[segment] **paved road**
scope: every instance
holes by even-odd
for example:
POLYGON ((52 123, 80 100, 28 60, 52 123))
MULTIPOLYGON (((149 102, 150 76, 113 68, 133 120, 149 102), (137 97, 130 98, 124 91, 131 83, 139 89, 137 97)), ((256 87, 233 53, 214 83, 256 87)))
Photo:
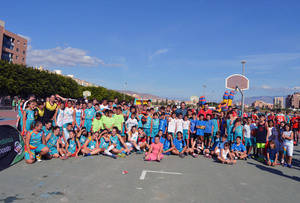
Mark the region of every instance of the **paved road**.
POLYGON ((33 165, 26 165, 23 161, 5 170, 0 173, 0 202, 116 202, 128 203, 143 202, 201 202, 205 203, 228 202, 232 203, 257 202, 261 203, 268 202, 299 202, 300 180, 300 146, 295 151, 295 166, 291 169, 279 166, 274 168, 266 166, 253 160, 240 161, 235 166, 223 165, 202 157, 195 159, 190 157, 182 159, 174 156, 168 157, 160 163, 142 161, 142 155, 133 155, 115 160, 102 156, 74 158, 63 161, 59 160, 42 161, 33 165), (139 180, 143 170, 174 172, 183 173, 179 175, 154 173, 146 173, 145 180, 139 180), (128 174, 122 175, 122 170, 127 170, 128 174))

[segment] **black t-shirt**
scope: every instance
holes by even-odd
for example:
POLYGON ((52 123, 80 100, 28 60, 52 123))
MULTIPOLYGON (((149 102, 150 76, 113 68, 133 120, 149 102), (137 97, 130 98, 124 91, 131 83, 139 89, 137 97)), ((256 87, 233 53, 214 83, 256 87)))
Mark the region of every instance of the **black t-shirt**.
POLYGON ((264 123, 262 126, 261 124, 258 124, 256 131, 256 143, 266 143, 267 131, 267 129, 264 123))

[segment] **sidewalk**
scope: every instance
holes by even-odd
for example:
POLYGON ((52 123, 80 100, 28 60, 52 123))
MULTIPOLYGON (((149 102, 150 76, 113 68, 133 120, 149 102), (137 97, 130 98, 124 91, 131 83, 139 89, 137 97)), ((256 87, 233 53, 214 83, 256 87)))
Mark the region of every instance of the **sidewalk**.
POLYGON ((16 122, 17 114, 18 113, 11 110, 0 110, 0 125, 11 125, 15 126, 16 122))

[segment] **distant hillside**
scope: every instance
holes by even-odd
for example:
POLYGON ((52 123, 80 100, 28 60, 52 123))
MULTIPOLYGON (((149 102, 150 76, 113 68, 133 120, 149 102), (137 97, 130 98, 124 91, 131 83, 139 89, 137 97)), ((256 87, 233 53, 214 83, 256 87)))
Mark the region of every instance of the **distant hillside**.
POLYGON ((155 95, 144 93, 140 93, 132 91, 116 90, 117 91, 121 93, 124 93, 131 96, 135 97, 139 97, 145 99, 161 99, 161 97, 155 95))

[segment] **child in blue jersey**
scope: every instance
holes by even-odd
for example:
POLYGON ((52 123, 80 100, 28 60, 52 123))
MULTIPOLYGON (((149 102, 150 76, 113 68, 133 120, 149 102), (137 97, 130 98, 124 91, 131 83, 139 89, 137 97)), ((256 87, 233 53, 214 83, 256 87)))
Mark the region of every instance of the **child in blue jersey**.
POLYGON ((84 144, 81 149, 81 151, 83 154, 85 156, 98 155, 99 153, 104 151, 103 149, 99 148, 99 142, 98 132, 96 132, 87 138, 84 144))
POLYGON ((80 106, 80 103, 76 103, 75 114, 75 127, 74 125, 75 130, 79 130, 81 128, 82 122, 83 112, 80 106))
POLYGON ((207 150, 208 149, 211 147, 211 142, 213 130, 213 122, 211 120, 211 115, 209 114, 206 115, 206 120, 204 132, 204 144, 207 150))
POLYGON ((25 145, 25 159, 26 163, 31 164, 35 162, 36 155, 38 154, 43 155, 47 155, 49 151, 49 148, 45 145, 46 143, 45 137, 43 132, 42 129, 42 123, 39 121, 37 121, 34 126, 34 129, 30 131, 26 134, 25 145))
POLYGON ((199 120, 197 121, 196 126, 197 132, 196 130, 196 135, 200 137, 202 151, 204 148, 204 132, 206 125, 206 121, 202 120, 204 119, 204 115, 202 114, 199 115, 199 120))
POLYGON ((118 154, 118 156, 123 157, 124 157, 124 154, 130 155, 129 154, 132 149, 133 148, 129 149, 127 146, 120 135, 118 133, 118 129, 117 127, 113 127, 110 137, 111 144, 115 145, 114 146, 114 150, 113 148, 112 151, 114 154, 118 154))
POLYGON ((145 134, 146 134, 148 140, 148 144, 150 139, 151 133, 152 119, 149 114, 150 114, 150 111, 147 110, 147 114, 146 117, 145 115, 146 121, 143 126, 145 134))
POLYGON ((191 144, 192 146, 194 142, 197 138, 196 131, 197 131, 196 127, 197 121, 197 117, 196 113, 192 113, 192 118, 190 120, 190 130, 189 134, 190 133, 191 144))
POLYGON ((47 146, 49 149, 49 153, 52 158, 59 158, 60 156, 59 141, 58 143, 60 136, 60 127, 56 126, 55 126, 52 131, 46 137, 47 146))
POLYGON ((159 124, 159 130, 162 130, 163 134, 166 134, 167 130, 167 120, 165 114, 166 113, 162 113, 160 117, 159 124))
POLYGON ((229 113, 229 117, 226 121, 226 129, 225 134, 227 137, 227 141, 228 139, 229 143, 232 143, 234 139, 233 130, 232 132, 234 125, 234 120, 235 120, 232 112, 229 113))
POLYGON ((166 155, 170 155, 171 153, 175 148, 175 146, 173 144, 173 135, 170 133, 169 133, 161 138, 161 142, 163 145, 163 154, 166 155))
POLYGON ((243 126, 241 124, 241 120, 242 119, 238 118, 235 120, 234 129, 233 127, 232 131, 234 135, 234 140, 233 140, 235 143, 237 136, 238 138, 238 136, 242 138, 243 136, 243 126))
POLYGON ((44 125, 42 129, 43 131, 46 138, 50 132, 51 134, 52 122, 50 121, 46 121, 45 126, 44 125))
POLYGON ((274 140, 271 140, 267 148, 266 157, 266 164, 269 166, 275 166, 277 165, 278 157, 278 150, 276 146, 276 144, 274 140))
POLYGON ((87 132, 85 127, 83 127, 83 129, 82 127, 78 133, 77 132, 77 137, 79 140, 81 146, 83 146, 85 143, 88 137, 88 132, 87 132))
POLYGON ((104 130, 100 135, 101 139, 100 137, 100 144, 99 148, 103 150, 104 155, 110 156, 111 157, 115 159, 117 158, 116 155, 115 155, 110 152, 113 148, 114 150, 114 145, 111 144, 110 138, 107 130, 104 130))
MULTIPOLYGON (((158 115, 159 114, 155 113, 153 115, 152 121, 151 128, 150 132, 151 130, 151 138, 154 138, 158 133, 159 129, 159 120, 158 115)), ((151 140, 152 143, 152 139, 151 140)))
POLYGON ((224 136, 221 137, 221 135, 220 131, 217 131, 215 137, 215 141, 211 149, 211 154, 212 156, 216 156, 217 157, 219 155, 221 147, 221 144, 226 141, 226 137, 224 136))
POLYGON ((31 130, 33 125, 34 125, 35 119, 35 111, 34 111, 36 104, 35 100, 31 100, 33 101, 29 101, 28 104, 29 105, 27 109, 23 112, 23 130, 25 134, 30 130, 31 130))
POLYGON ((212 141, 211 139, 212 144, 214 144, 216 137, 216 133, 220 130, 219 127, 219 120, 216 113, 213 113, 213 118, 211 119, 212 121, 213 126, 213 130, 212 141))
POLYGON ((187 153, 189 153, 189 149, 186 144, 185 140, 183 138, 182 132, 178 131, 180 132, 177 132, 177 136, 173 141, 173 143, 175 147, 172 151, 172 154, 177 155, 179 155, 180 158, 184 158, 187 153))
POLYGON ((236 159, 244 159, 246 160, 247 155, 246 151, 246 147, 241 143, 241 138, 239 135, 236 139, 235 143, 232 144, 231 150, 232 154, 235 158, 236 159))
POLYGON ((84 127, 86 127, 87 132, 90 132, 92 127, 92 119, 94 118, 95 112, 94 108, 92 108, 92 103, 93 102, 89 101, 88 106, 88 108, 84 110, 84 127))
POLYGON ((66 147, 67 151, 67 157, 78 157, 78 154, 80 150, 80 143, 76 136, 75 137, 75 133, 74 131, 70 131, 69 140, 68 138, 66 147))

